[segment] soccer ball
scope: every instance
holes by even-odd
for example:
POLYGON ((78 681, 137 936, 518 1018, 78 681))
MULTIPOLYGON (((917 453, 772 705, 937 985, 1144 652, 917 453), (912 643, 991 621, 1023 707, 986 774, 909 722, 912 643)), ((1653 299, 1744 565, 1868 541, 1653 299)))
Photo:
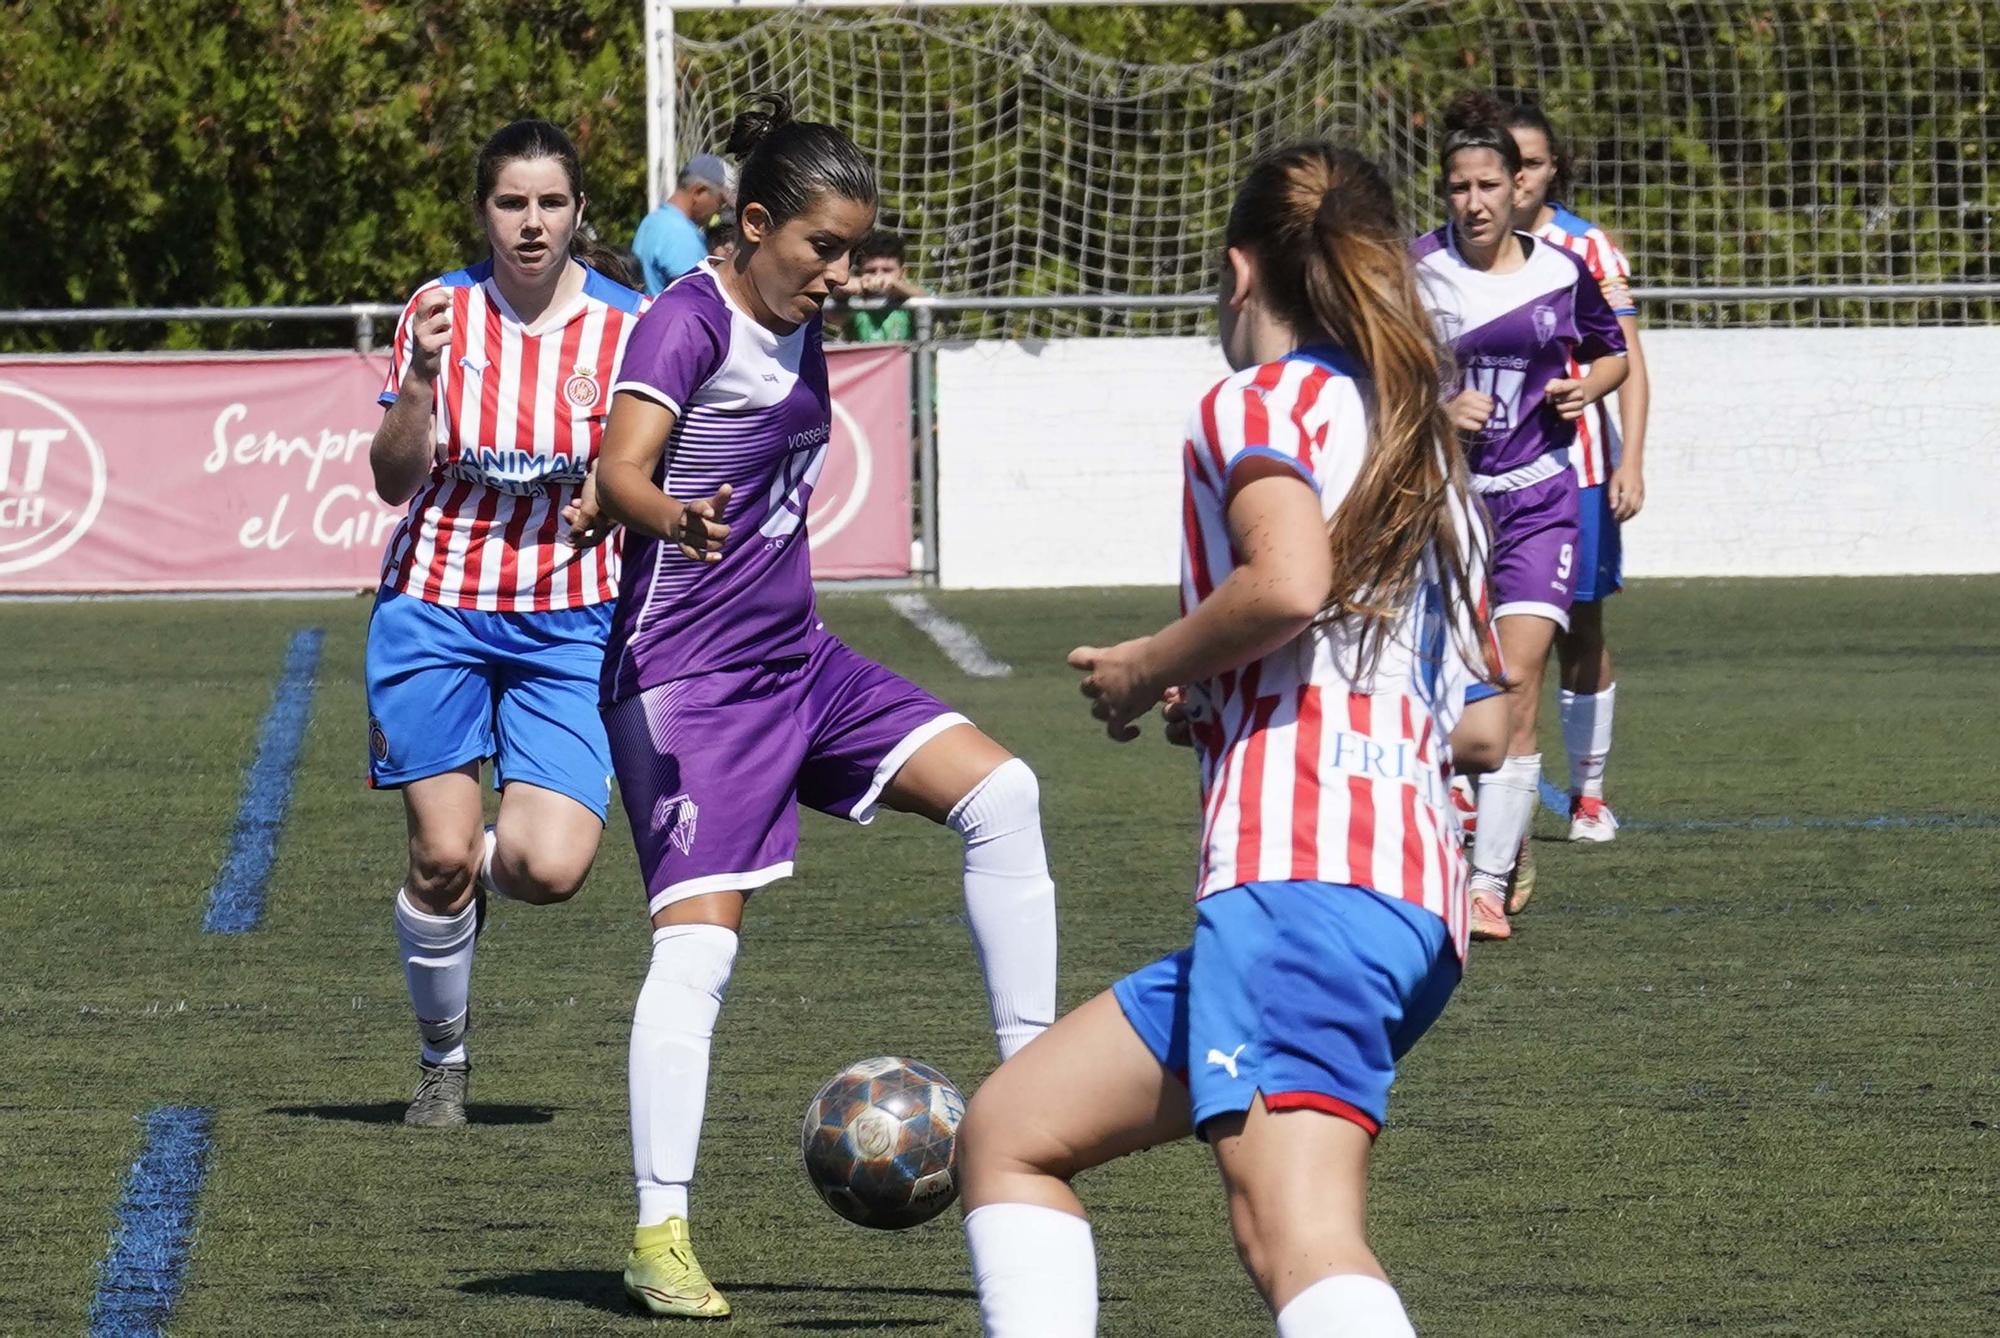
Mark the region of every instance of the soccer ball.
POLYGON ((922 1063, 895 1057, 878 1057, 854 1063, 827 1082, 807 1106, 800 1140, 806 1175, 819 1195, 838 1215, 866 1228, 903 1230, 928 1221, 956 1200, 956 1134, 965 1112, 965 1098, 943 1074, 922 1063))

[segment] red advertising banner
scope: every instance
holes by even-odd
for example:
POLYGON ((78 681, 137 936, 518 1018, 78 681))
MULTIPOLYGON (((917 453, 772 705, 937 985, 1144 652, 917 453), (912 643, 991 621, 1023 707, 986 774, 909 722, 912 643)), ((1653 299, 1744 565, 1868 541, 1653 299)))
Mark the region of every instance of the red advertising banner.
MULTIPOLYGON (((374 400, 386 374, 385 356, 318 353, 251 357, 161 355, 141 358, 0 358, 0 592, 116 592, 372 588, 383 550, 400 514, 373 495, 367 455, 381 412, 374 400)), ((910 363, 907 349, 883 347, 828 350, 834 417, 831 447, 813 496, 811 523, 814 574, 829 579, 909 575, 911 541, 910 363)))

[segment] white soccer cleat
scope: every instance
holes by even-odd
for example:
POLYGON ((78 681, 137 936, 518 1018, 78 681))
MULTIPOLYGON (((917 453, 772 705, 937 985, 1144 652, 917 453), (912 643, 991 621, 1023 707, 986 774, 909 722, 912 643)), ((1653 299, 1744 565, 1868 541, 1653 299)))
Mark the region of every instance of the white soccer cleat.
POLYGON ((1586 796, 1571 796, 1571 822, 1567 839, 1572 842, 1605 843, 1613 841, 1619 824, 1615 814, 1601 798, 1586 796))

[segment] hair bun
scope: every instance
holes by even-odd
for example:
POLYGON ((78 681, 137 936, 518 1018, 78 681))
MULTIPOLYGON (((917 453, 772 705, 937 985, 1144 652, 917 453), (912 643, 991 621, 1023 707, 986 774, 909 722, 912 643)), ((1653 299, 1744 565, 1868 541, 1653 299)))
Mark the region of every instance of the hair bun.
POLYGON ((794 122, 791 100, 781 93, 764 93, 756 96, 749 107, 738 114, 731 125, 726 142, 726 151, 740 160, 746 157, 773 132, 794 122))
POLYGON ((1443 127, 1446 133, 1462 130, 1486 127, 1503 127, 1507 118, 1507 109, 1497 96, 1487 90, 1469 89, 1456 94, 1445 107, 1443 114, 1443 127))

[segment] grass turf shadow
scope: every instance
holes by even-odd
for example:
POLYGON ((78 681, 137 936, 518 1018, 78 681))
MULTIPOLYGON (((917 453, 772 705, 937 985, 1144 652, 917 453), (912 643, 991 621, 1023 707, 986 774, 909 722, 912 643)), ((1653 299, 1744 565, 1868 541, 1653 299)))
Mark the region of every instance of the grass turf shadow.
MULTIPOLYGON (((404 1118, 405 1102, 387 1102, 276 1106, 266 1109, 267 1114, 350 1123, 400 1125, 404 1118)), ((555 1107, 516 1104, 470 1103, 466 1106, 467 1121, 473 1125, 525 1125, 550 1123, 555 1117, 555 1107)))

